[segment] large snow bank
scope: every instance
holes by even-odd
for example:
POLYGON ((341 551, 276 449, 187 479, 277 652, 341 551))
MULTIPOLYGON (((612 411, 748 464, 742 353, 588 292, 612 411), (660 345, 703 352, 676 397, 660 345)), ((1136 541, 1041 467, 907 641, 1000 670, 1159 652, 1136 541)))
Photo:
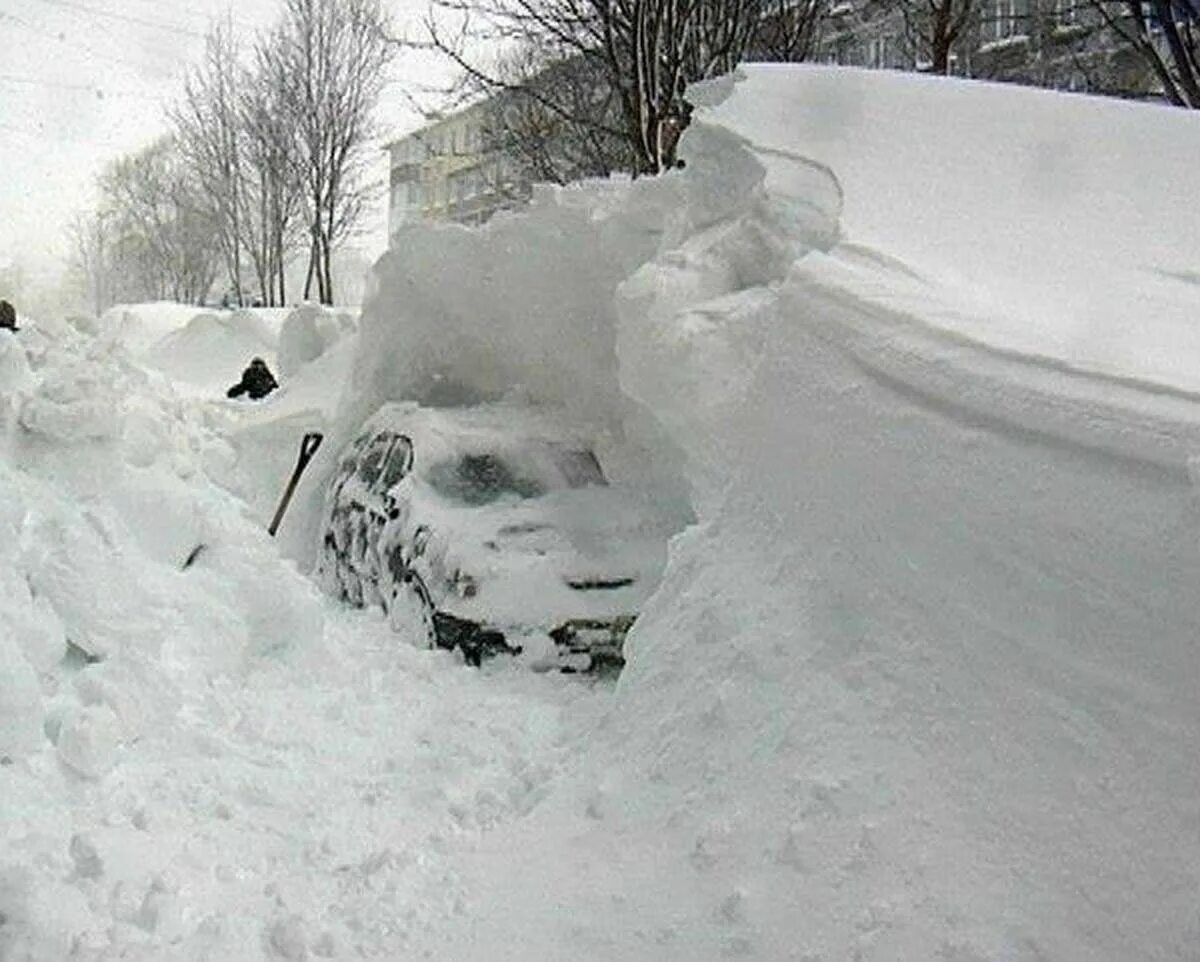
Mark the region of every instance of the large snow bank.
POLYGON ((165 382, 136 368, 117 343, 65 333, 31 361, 23 333, 0 340, 0 367, 22 373, 0 384, 0 409, 5 429, 0 441, 0 467, 5 495, 0 525, 0 637, 6 646, 4 704, 0 710, 1 754, 11 759, 58 747, 64 763, 92 776, 114 763, 118 744, 128 742, 143 719, 115 729, 119 735, 76 733, 66 743, 58 737, 61 719, 78 716, 86 729, 91 698, 77 693, 89 678, 129 669, 139 681, 121 697, 158 703, 156 688, 168 686, 174 671, 216 672, 239 669, 267 651, 288 650, 321 615, 312 591, 295 573, 283 591, 277 570, 268 576, 263 562, 273 554, 268 538, 243 520, 237 503, 205 478, 206 470, 220 470, 232 453, 191 407, 179 402, 165 382), (40 675, 54 696, 47 702, 36 681, 40 675))
POLYGON ((952 285, 962 310, 938 317, 938 324, 1006 348, 1046 354, 1089 369, 1200 388, 1197 242, 1200 214, 1188 199, 1196 195, 1200 124, 1171 108, 983 83, 945 83, 941 78, 889 72, 829 68, 798 71, 784 66, 758 66, 747 72, 736 99, 717 107, 710 117, 764 150, 798 151, 834 170, 846 196, 842 225, 849 240, 902 260, 908 269, 952 285))
POLYGON ((195 306, 170 302, 150 302, 134 304, 118 304, 101 314, 99 318, 89 324, 86 318, 81 319, 80 326, 99 332, 112 339, 121 341, 132 355, 139 356, 163 338, 175 333, 186 326, 188 322, 200 312, 195 306))
MULTIPOLYGON (((755 67, 716 111, 701 111, 683 146, 690 168, 660 185, 665 196, 703 169, 712 120, 753 136, 735 169, 755 174, 708 181, 722 214, 658 242, 658 252, 615 290, 617 377, 683 452, 700 524, 675 541, 664 584, 635 625, 615 702, 573 775, 528 818, 459 861, 476 892, 470 925, 429 941, 442 958, 1042 959, 1189 958, 1200 934, 1194 894, 1200 889, 1197 628, 1200 622, 1200 519, 1193 480, 1200 446, 1200 398, 1144 380, 1200 370, 1200 349, 1170 311, 1178 293, 1194 312, 1196 294, 1117 262, 1130 244, 1153 266, 1179 272, 1200 230, 1191 211, 1154 237, 1141 218, 1152 202, 1195 194, 1200 174, 1184 167, 1196 129, 1189 114, 888 74, 755 67), (1133 358, 1111 307, 1150 343, 1133 358), (1005 118, 1031 118, 1018 132, 1005 118)), ((698 93, 718 102, 729 86, 698 93)))
POLYGON ((347 312, 338 312, 316 305, 304 305, 289 312, 280 329, 278 348, 278 361, 280 373, 286 377, 293 375, 305 364, 312 362, 324 354, 341 339, 355 330, 354 316, 347 312))

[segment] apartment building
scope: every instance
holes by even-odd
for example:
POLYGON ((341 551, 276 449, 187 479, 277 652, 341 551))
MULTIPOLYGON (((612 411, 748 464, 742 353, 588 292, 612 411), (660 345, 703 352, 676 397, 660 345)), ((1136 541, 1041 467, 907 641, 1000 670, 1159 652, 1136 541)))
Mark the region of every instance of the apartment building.
MULTIPOLYGON (((1134 97, 1154 97, 1160 88, 1142 59, 1125 45, 1115 43, 1098 10, 1087 0, 979 0, 949 60, 952 75, 1062 89, 1134 97)), ((831 8, 816 48, 816 61, 882 69, 925 70, 930 68, 913 36, 915 19, 906 20, 902 3, 877 0, 843 0, 831 8)))
POLYGON ((503 158, 484 149, 483 134, 486 104, 480 103, 436 119, 428 125, 390 143, 387 148, 390 158, 389 236, 393 236, 402 225, 417 220, 445 221, 469 224, 481 224, 497 211, 511 204, 512 190, 510 169, 503 158))

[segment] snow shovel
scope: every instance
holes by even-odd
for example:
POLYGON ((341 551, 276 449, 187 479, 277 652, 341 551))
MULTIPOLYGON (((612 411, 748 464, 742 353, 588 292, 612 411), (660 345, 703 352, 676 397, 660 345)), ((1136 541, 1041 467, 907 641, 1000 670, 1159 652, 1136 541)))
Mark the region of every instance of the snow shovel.
POLYGON ((284 492, 274 516, 268 528, 269 534, 273 537, 276 533, 302 474, 319 447, 323 439, 323 435, 318 432, 310 432, 305 434, 301 442, 299 456, 296 466, 284 492))

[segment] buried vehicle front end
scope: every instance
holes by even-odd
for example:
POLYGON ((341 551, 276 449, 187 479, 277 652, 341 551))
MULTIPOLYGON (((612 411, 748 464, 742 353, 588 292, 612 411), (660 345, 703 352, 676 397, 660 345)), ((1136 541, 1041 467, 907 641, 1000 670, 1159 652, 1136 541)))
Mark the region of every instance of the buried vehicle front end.
POLYGON ((609 488, 549 492, 535 498, 506 500, 466 511, 450 510, 423 491, 409 491, 408 507, 399 511, 382 538, 400 570, 407 568, 428 592, 432 604, 435 640, 440 646, 461 648, 470 662, 500 651, 524 650, 534 667, 558 667, 571 672, 622 666, 622 643, 641 606, 656 586, 665 562, 665 534, 653 532, 629 498, 609 488), (637 525, 626 523, 635 515, 637 525))
POLYGON ((470 664, 500 652, 523 653, 534 667, 579 671, 617 669, 623 664, 622 643, 640 607, 659 581, 673 527, 648 500, 608 484, 590 447, 560 431, 548 430, 524 409, 435 412, 398 404, 381 410, 347 449, 327 497, 318 575, 325 589, 353 605, 381 605, 398 631, 417 634, 417 641, 461 650, 470 664))

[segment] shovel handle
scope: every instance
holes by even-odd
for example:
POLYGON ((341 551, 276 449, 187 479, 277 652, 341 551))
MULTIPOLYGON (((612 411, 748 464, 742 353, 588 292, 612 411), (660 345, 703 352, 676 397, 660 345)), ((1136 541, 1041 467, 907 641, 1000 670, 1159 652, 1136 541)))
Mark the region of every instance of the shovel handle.
POLYGON ((310 432, 305 434, 301 442, 298 460, 292 475, 284 491, 274 516, 268 528, 268 533, 273 537, 276 533, 302 474, 323 440, 323 434, 316 432, 310 432))

